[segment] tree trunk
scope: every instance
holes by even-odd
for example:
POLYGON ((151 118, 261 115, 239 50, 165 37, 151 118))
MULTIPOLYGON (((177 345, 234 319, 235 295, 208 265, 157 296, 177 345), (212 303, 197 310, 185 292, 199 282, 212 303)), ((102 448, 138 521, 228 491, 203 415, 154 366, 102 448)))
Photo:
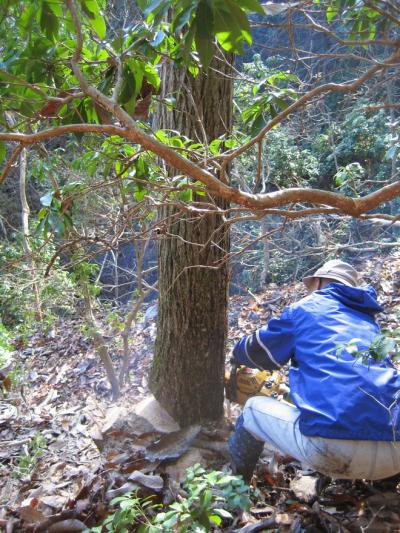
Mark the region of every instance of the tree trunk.
POLYGON ((20 155, 19 166, 19 176, 21 211, 21 220, 22 238, 23 246, 29 268, 29 271, 32 282, 32 286, 35 298, 35 305, 36 317, 41 323, 43 320, 42 307, 39 288, 36 280, 37 272, 35 261, 32 254, 32 250, 30 242, 29 220, 30 210, 26 193, 26 179, 27 157, 27 152, 26 148, 23 148, 20 155))
MULTIPOLYGON (((217 420, 223 415, 223 379, 227 326, 228 284, 228 266, 226 261, 220 262, 229 250, 229 233, 220 216, 208 215, 194 219, 193 215, 179 214, 173 207, 163 208, 160 214, 161 221, 168 217, 166 236, 159 243, 159 300, 158 321, 154 360, 150 375, 150 387, 156 397, 168 412, 183 426, 200 422, 217 420)), ((231 56, 220 59, 215 58, 209 70, 195 78, 188 73, 169 64, 165 65, 162 83, 163 97, 172 96, 176 98, 176 106, 172 112, 165 108, 160 111, 158 127, 177 130, 197 142, 206 143, 230 132, 232 121, 232 99, 231 56)), ((214 203, 223 208, 227 207, 226 202, 213 198, 214 203)), ((209 201, 210 197, 198 196, 195 201, 209 201)))

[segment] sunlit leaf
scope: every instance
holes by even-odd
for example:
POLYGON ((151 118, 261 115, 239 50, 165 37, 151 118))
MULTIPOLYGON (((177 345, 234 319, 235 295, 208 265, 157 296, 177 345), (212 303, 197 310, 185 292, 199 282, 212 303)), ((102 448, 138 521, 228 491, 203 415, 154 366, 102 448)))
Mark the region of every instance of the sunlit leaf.
POLYGON ((0 165, 3 162, 6 156, 7 151, 6 148, 5 143, 1 141, 0 144, 0 165))

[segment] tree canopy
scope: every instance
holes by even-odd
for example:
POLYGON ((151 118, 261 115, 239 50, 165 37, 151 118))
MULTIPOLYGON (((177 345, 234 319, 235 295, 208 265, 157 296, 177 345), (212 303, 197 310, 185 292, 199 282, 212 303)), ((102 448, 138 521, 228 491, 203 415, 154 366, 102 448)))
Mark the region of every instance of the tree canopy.
MULTIPOLYGON (((296 187, 258 194, 244 191, 235 184, 218 179, 215 172, 221 173, 242 154, 265 139, 272 130, 301 109, 318 101, 323 96, 356 92, 372 79, 396 69, 399 57, 398 10, 392 3, 345 0, 319 0, 312 3, 261 5, 255 0, 235 0, 212 2, 197 0, 138 2, 143 18, 134 22, 127 20, 123 28, 113 29, 110 5, 100 0, 64 1, 60 0, 27 2, 11 0, 1 7, 2 61, 0 72, 1 118, 3 130, 0 134, 0 140, 16 143, 16 147, 6 163, 1 178, 2 182, 22 147, 62 135, 91 133, 121 138, 159 157, 183 175, 192 178, 199 188, 261 214, 276 213, 296 217, 319 212, 362 216, 398 195, 400 186, 397 180, 360 197, 353 197, 326 190, 296 187), (230 149, 223 153, 195 140, 182 148, 162 132, 153 131, 146 120, 152 100, 156 100, 160 85, 159 67, 168 56, 178 65, 185 65, 193 74, 207 67, 218 47, 240 55, 251 42, 250 19, 260 24, 285 12, 301 18, 299 24, 318 34, 323 34, 334 40, 360 62, 357 75, 344 81, 319 82, 316 78, 305 84, 286 71, 262 80, 251 104, 241 116, 253 126, 248 134, 221 140, 230 149)), ((173 98, 161 104, 174 107, 173 98)), ((4 143, 0 151, 4 159, 6 152, 4 143)))

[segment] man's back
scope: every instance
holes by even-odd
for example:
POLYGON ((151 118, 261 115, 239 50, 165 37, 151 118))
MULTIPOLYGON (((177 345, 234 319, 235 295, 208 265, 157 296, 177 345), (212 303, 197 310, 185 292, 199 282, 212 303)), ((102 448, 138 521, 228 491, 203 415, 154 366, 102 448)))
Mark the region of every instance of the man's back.
POLYGON ((373 362, 367 365, 340 347, 354 340, 359 351, 368 348, 373 340, 379 333, 379 328, 374 319, 374 315, 381 310, 372 287, 356 288, 333 282, 323 289, 315 292, 290 307, 285 314, 285 319, 292 323, 293 333, 292 367, 290 371, 290 384, 292 400, 300 410, 300 429, 303 435, 342 439, 371 440, 397 440, 400 436, 396 432, 398 428, 396 399, 400 389, 400 375, 388 361, 373 362))
POLYGON ((234 347, 233 355, 237 363, 252 367, 273 370, 285 365, 291 360, 290 379, 291 396, 295 405, 262 396, 254 396, 247 401, 242 414, 238 417, 234 433, 228 441, 233 469, 250 479, 265 442, 280 454, 290 456, 301 462, 303 466, 336 478, 359 479, 380 479, 400 473, 400 437, 398 397, 400 397, 400 375, 389 359, 376 361, 369 357, 371 344, 380 332, 374 317, 380 310, 373 287, 359 288, 360 280, 357 270, 350 264, 335 259, 327 262, 303 280, 310 295, 285 309, 279 318, 272 318, 266 325, 241 339, 234 347), (363 359, 345 349, 352 342, 358 352, 365 350, 363 359))

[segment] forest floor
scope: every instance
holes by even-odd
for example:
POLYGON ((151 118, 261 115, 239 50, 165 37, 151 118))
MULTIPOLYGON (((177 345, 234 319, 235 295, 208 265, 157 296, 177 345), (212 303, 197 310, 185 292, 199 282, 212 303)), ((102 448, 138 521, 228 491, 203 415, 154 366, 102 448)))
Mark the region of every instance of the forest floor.
MULTIPOLYGON (((86 340, 78 319, 62 319, 46 333, 38 332, 25 343, 16 346, 14 375, 19 373, 18 384, 0 399, 0 530, 45 532, 80 531, 86 526, 93 527, 106 517, 113 497, 138 486, 146 494, 157 493, 161 502, 172 501, 178 492, 184 468, 197 459, 207 466, 226 470, 228 463, 223 454, 228 431, 197 428, 194 432, 177 432, 173 440, 158 448, 153 445, 160 435, 143 427, 140 434, 129 435, 131 419, 126 407, 132 407, 148 397, 147 374, 150 366, 155 333, 155 318, 138 321, 132 333, 132 349, 131 382, 118 402, 111 402, 109 386, 95 351, 86 340), (152 446, 156 451, 151 460, 144 458, 142 450, 152 446)), ((250 511, 237 516, 234 524, 215 531, 241 531, 245 533, 267 530, 299 532, 306 531, 350 531, 387 532, 400 531, 400 478, 376 482, 333 481, 329 483, 319 496, 312 489, 312 476, 295 463, 269 465, 261 462, 252 486, 257 489, 250 511)), ((302 283, 280 286, 271 284, 265 292, 231 297, 229 319, 231 345, 243 335, 253 331, 286 306, 304 295, 302 283)), ((377 257, 364 261, 359 267, 365 280, 376 288, 385 311, 380 317, 381 324, 388 328, 400 327, 400 253, 381 258, 377 257)), ((226 414, 228 425, 232 424, 240 408, 228 404, 226 414)))

